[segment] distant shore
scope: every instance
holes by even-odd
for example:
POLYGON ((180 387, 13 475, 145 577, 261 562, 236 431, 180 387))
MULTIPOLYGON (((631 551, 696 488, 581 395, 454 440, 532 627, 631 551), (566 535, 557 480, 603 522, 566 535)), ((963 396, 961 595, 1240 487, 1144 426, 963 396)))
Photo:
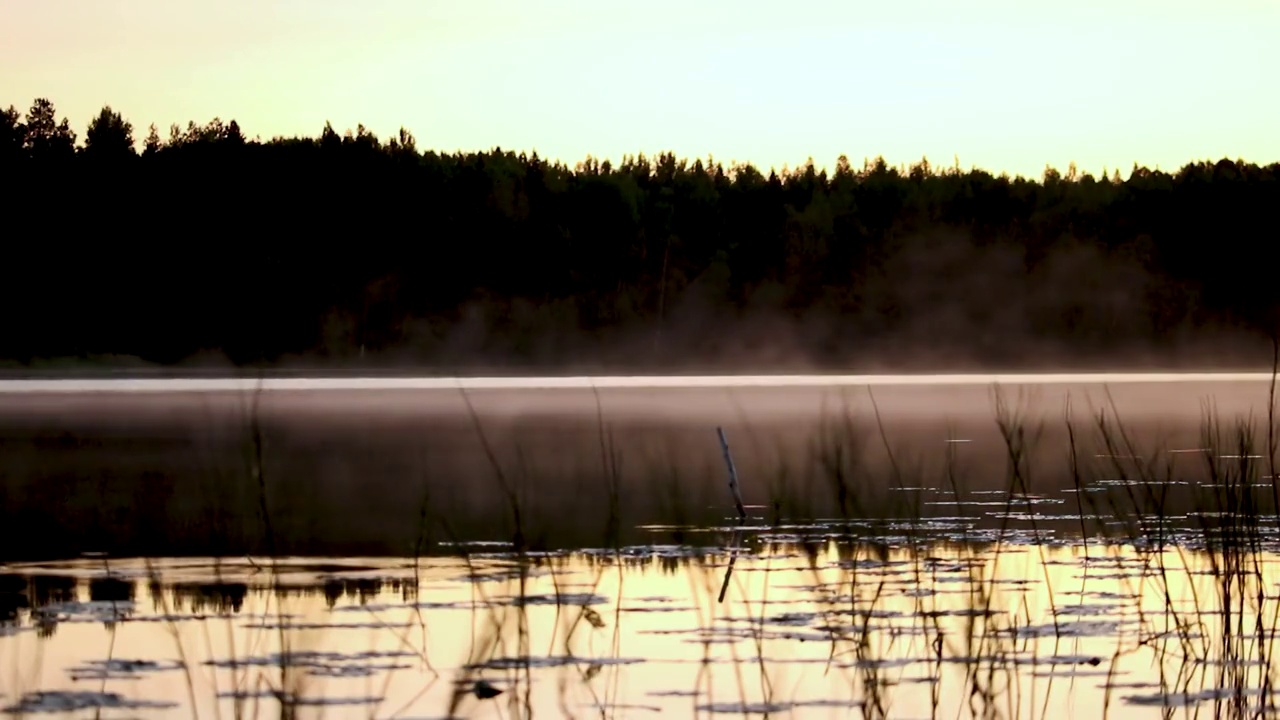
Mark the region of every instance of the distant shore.
POLYGON ((505 392, 519 394, 544 391, 642 391, 655 395, 663 392, 692 393, 711 391, 742 391, 843 393, 846 389, 895 388, 946 391, 967 387, 1027 387, 1098 388, 1165 384, 1196 385, 1253 386, 1263 395, 1276 376, 1269 372, 1065 373, 897 374, 854 374, 660 375, 652 374, 593 376, 485 376, 451 377, 411 375, 381 375, 317 376, 313 375, 228 377, 108 376, 0 378, 0 395, 48 396, 212 394, 274 392, 307 395, 315 393, 361 394, 366 393, 447 393, 479 391, 503 397, 505 392))
POLYGON ((827 365, 787 365, 767 367, 734 366, 722 363, 657 365, 642 363, 631 365, 555 365, 551 364, 513 365, 440 365, 374 364, 342 367, 322 364, 267 367, 237 367, 229 365, 162 365, 56 361, 28 366, 0 363, 0 382, 32 380, 102 380, 197 379, 201 380, 356 379, 387 379, 588 378, 698 378, 827 376, 832 378, 863 377, 909 377, 1040 376, 1063 375, 1090 376, 1117 375, 1134 379, 1138 376, 1165 375, 1203 375, 1242 376, 1273 373, 1270 365, 1220 362, 1188 362, 1153 365, 1106 362, 1070 362, 1054 365, 1032 363, 979 366, 931 367, 910 364, 882 363, 845 366, 827 365))

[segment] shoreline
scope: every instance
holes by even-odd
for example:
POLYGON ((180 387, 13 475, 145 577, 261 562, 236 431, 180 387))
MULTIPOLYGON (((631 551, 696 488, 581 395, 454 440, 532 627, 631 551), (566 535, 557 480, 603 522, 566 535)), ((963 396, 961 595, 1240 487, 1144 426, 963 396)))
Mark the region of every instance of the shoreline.
POLYGON ((713 389, 753 388, 758 389, 921 386, 1046 385, 1170 384, 1185 383, 1270 383, 1276 375, 1271 371, 1246 372, 980 373, 966 374, 806 374, 750 375, 744 374, 664 375, 423 376, 419 375, 267 375, 256 377, 181 375, 158 377, 121 374, 109 377, 84 375, 9 377, 0 374, 0 394, 119 393, 177 392, 330 391, 431 390, 506 390, 713 389))

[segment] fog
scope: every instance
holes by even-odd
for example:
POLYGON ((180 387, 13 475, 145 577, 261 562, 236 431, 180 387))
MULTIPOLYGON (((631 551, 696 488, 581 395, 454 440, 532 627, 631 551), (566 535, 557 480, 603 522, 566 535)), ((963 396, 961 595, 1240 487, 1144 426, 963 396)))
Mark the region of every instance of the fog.
MULTIPOLYGON (((1136 246, 1111 250, 1071 236, 1037 246, 971 232, 939 228, 907 232, 875 251, 876 257, 843 284, 833 285, 819 277, 767 280, 743 288, 730 263, 714 260, 694 275, 667 278, 664 301, 654 307, 619 298, 604 326, 584 329, 577 300, 470 302, 448 323, 433 325, 410 321, 400 330, 406 346, 382 354, 388 366, 445 368, 448 374, 527 372, 609 374, 623 372, 708 373, 921 372, 938 373, 1120 371, 1270 368, 1273 350, 1266 334, 1204 306, 1203 287, 1167 277, 1151 268, 1150 248, 1136 246)), ((282 359, 283 365, 305 369, 315 358, 299 355, 282 359)), ((825 240, 810 239, 812 252, 836 252, 825 240)), ((802 247, 788 246, 790 252, 809 259, 802 247)))
MULTIPOLYGON (((397 433, 429 432, 440 424, 471 428, 481 421, 498 429, 518 426, 537 428, 566 423, 593 437, 605 425, 620 432, 618 442, 626 446, 629 432, 653 431, 710 433, 717 425, 746 426, 766 435, 799 435, 836 419, 875 425, 889 440, 936 439, 953 430, 972 436, 994 433, 998 415, 1061 426, 1069 412, 1075 422, 1091 423, 1103 412, 1131 427, 1141 438, 1166 440, 1169 434, 1189 438, 1200 432, 1208 414, 1222 419, 1249 418, 1265 421, 1272 378, 1270 373, 1199 373, 1094 374, 669 376, 536 377, 154 378, 0 380, 0 420, 9 428, 77 429, 114 428, 145 434, 183 427, 198 434, 202 424, 218 419, 243 423, 252 411, 279 427, 349 427, 352 433, 370 432, 381 423, 395 423, 397 433)), ((563 446, 572 445, 568 433, 544 441, 563 446)))
POLYGON ((1092 375, 349 378, 34 380, 0 381, 0 459, 14 542, 24 533, 39 532, 54 548, 110 540, 118 552, 152 552, 153 537, 118 528, 159 528, 187 542, 183 553, 244 552, 255 543, 259 462, 276 530, 294 538, 291 552, 401 552, 419 531, 417 510, 425 501, 451 532, 482 539, 511 533, 510 493, 519 498, 521 517, 554 544, 597 543, 613 499, 622 498, 621 526, 634 535, 646 523, 716 519, 729 499, 716 427, 726 430, 747 503, 781 503, 777 512, 806 518, 834 513, 833 476, 862 495, 863 513, 902 512, 894 486, 946 487, 954 476, 968 489, 1008 488, 1011 441, 1018 446, 1021 471, 1032 491, 1056 494, 1072 487, 1073 456, 1089 477, 1109 478, 1135 469, 1116 466, 1115 453, 1141 458, 1145 472, 1197 473, 1239 447, 1231 433, 1235 420, 1251 418, 1254 437, 1265 430, 1271 374, 1188 374, 1092 375), (1122 450, 1106 447, 1099 423, 1125 434, 1122 450), (212 534, 190 530, 212 521, 211 513, 234 529, 212 534))

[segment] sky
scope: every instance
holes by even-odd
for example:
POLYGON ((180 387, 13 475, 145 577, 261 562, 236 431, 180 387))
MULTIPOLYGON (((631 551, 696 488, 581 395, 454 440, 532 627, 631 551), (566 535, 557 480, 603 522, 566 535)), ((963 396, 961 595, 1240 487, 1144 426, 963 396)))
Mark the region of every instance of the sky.
POLYGON ((894 165, 920 160, 1039 177, 1046 165, 1092 172, 1143 165, 1173 170, 1189 161, 1227 157, 1263 163, 1280 161, 1280 2, 1273 0, 663 0, 43 0, 0 0, 0 105, 27 109, 35 97, 48 97, 82 136, 89 119, 108 103, 134 124, 139 141, 153 122, 165 137, 169 124, 236 119, 248 137, 318 135, 327 119, 340 131, 362 123, 383 138, 407 127, 424 150, 528 150, 572 164, 588 155, 617 161, 625 154, 661 152, 778 168, 807 161, 829 168, 842 153, 855 162, 881 155, 894 165))

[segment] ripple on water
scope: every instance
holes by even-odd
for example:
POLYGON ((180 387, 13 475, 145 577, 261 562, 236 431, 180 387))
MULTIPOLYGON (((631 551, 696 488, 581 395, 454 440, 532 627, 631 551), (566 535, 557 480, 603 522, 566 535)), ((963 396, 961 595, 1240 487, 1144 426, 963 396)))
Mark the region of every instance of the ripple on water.
MULTIPOLYGON (((738 552, 730 570, 726 548, 675 545, 557 553, 554 559, 483 550, 488 557, 425 559, 403 576, 405 561, 297 562, 283 570, 287 584, 261 577, 216 581, 173 561, 175 581, 143 579, 122 559, 109 584, 82 567, 53 593, 29 593, 30 577, 7 572, 0 589, 30 600, 5 604, 8 620, 0 623, 0 653, 31 653, 37 641, 69 661, 64 667, 38 671, 7 700, 7 714, 118 709, 131 712, 189 706, 184 683, 163 679, 179 671, 192 675, 197 704, 268 700, 303 707, 347 706, 362 715, 408 717, 447 713, 457 688, 489 681, 548 715, 579 707, 597 712, 824 715, 824 709, 853 709, 875 695, 906 717, 927 715, 935 692, 945 707, 966 707, 974 667, 993 679, 992 693, 1016 692, 1014 678, 1034 678, 1044 706, 1103 709, 1104 688, 1116 690, 1135 714, 1220 699, 1224 689, 1204 686, 1161 687, 1159 676, 1207 678, 1225 673, 1241 676, 1244 694, 1259 702, 1260 661, 1221 646, 1221 624, 1240 615, 1221 609, 1214 566, 1200 550, 1158 551, 1124 545, 1045 543, 1043 533, 966 529, 972 535, 1021 545, 941 542, 925 545, 893 532, 868 533, 874 544, 857 544, 846 535, 817 542, 802 529, 788 530, 814 547, 799 549, 766 534, 772 544, 738 552), (737 677, 761 667, 786 680, 770 694, 738 689, 737 677), (80 693, 71 684, 88 680, 130 693, 80 693), (178 614, 176 598, 208 608, 209 613, 178 614), (1154 599, 1139 592, 1155 583, 1161 591, 1154 599), (178 656, 174 637, 187 640, 178 656), (1216 670, 1186 673, 1199 664, 1216 670), (1204 657, 1185 657, 1188 646, 1204 657)), ((1280 603, 1273 589, 1280 580, 1280 559, 1266 555, 1257 564, 1271 593, 1259 597, 1270 614, 1280 603)), ((506 702, 462 693, 461 703, 506 702)), ((469 704, 452 711, 474 715, 469 704)), ((814 523, 823 538, 830 526, 814 523)))

